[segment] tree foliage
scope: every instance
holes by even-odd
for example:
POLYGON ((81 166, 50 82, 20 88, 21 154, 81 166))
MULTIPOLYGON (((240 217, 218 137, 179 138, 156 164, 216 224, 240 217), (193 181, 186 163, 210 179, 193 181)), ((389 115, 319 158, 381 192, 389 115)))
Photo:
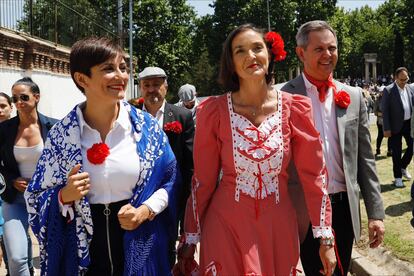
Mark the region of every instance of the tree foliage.
MULTIPOLYGON (((212 5, 214 14, 197 18, 193 8, 189 6, 185 0, 134 0, 133 13, 133 29, 129 31, 128 12, 128 0, 123 0, 123 9, 124 45, 128 46, 128 31, 133 33, 133 55, 137 65, 135 74, 147 66, 158 66, 164 69, 169 77, 170 97, 175 96, 179 86, 187 82, 195 85, 200 95, 207 95, 221 93, 217 82, 222 45, 228 35, 235 27, 245 23, 252 23, 261 28, 268 29, 267 1, 269 5, 270 28, 283 36, 288 54, 286 60, 276 64, 276 81, 280 82, 288 79, 300 64, 295 53, 295 35, 300 25, 310 20, 320 19, 329 21, 337 33, 339 52, 339 60, 336 71, 336 77, 362 77, 364 73, 364 53, 377 53, 379 63, 377 67, 378 74, 392 74, 396 66, 405 65, 410 71, 414 71, 414 23, 414 0, 388 0, 375 11, 367 6, 351 11, 336 7, 337 0, 280 0, 276 1, 254 0, 215 0, 212 5)), ((113 36, 116 32, 117 6, 115 0, 35 0, 33 11, 33 22, 34 35, 69 46, 75 41, 85 36, 109 34, 113 36)), ((21 30, 29 31, 29 21, 27 17, 20 21, 21 30)))

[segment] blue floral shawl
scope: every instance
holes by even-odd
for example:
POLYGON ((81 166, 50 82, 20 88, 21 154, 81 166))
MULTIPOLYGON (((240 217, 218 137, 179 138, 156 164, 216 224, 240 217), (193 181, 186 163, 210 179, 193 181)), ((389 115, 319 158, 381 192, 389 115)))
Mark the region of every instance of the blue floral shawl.
MULTIPOLYGON (((80 129, 75 107, 71 112, 50 130, 44 148, 33 177, 25 193, 29 216, 29 222, 39 242, 41 275, 84 275, 90 262, 89 247, 93 233, 93 226, 89 201, 84 197, 74 203, 75 218, 68 223, 59 211, 58 193, 67 181, 67 175, 73 166, 83 163, 80 145, 80 129)), ((125 254, 124 275, 169 275, 168 248, 169 241, 174 235, 176 220, 176 192, 179 188, 176 161, 166 136, 159 126, 156 120, 147 113, 136 109, 125 102, 120 103, 125 105, 129 114, 136 143, 137 153, 140 159, 140 165, 139 179, 134 189, 134 194, 130 201, 131 205, 138 207, 158 189, 163 187, 168 192, 169 198, 168 208, 158 215, 151 221, 146 221, 133 231, 126 231, 124 237, 124 250, 125 254)))

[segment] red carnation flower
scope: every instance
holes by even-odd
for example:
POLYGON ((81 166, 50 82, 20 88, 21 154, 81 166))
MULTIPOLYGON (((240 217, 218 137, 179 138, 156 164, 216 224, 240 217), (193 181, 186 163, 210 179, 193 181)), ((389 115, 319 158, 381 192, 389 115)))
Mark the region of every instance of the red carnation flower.
POLYGON ((351 101, 350 102, 350 97, 348 93, 342 90, 337 93, 335 93, 334 98, 335 104, 341 108, 346 109, 349 105, 351 101))
POLYGON ((87 158, 89 161, 91 163, 95 165, 101 164, 105 161, 107 156, 109 156, 110 153, 109 148, 105 143, 94 143, 92 147, 87 150, 87 158))
POLYGON ((172 132, 178 134, 180 134, 182 131, 182 126, 180 122, 178 121, 175 121, 167 123, 164 126, 164 131, 168 132, 172 132))
POLYGON ((279 33, 273 32, 269 32, 265 34, 265 41, 269 44, 267 45, 271 45, 271 50, 274 56, 274 61, 280 61, 285 59, 287 54, 285 50, 284 49, 284 43, 283 39, 279 33))

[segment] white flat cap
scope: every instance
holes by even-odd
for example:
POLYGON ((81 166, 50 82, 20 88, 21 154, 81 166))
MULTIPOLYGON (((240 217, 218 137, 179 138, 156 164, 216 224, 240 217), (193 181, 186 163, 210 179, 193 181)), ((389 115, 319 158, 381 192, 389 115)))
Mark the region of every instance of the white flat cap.
POLYGON ((156 77, 162 78, 166 78, 167 76, 164 70, 158 67, 147 67, 137 75, 139 80, 150 78, 158 78, 156 77))

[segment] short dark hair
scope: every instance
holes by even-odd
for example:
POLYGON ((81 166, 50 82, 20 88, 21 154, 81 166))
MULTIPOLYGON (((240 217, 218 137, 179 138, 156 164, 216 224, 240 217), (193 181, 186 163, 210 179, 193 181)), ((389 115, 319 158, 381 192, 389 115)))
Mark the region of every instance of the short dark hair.
POLYGON ((34 94, 40 94, 40 90, 38 85, 29 77, 24 77, 24 78, 17 80, 12 86, 12 90, 15 86, 20 85, 24 85, 30 88, 31 92, 34 94))
POLYGON ((0 97, 4 97, 7 101, 10 106, 12 105, 11 98, 10 96, 3 92, 0 92, 0 97))
POLYGON ((72 46, 70 56, 70 68, 71 76, 76 85, 81 91, 83 93, 85 93, 84 89, 75 82, 74 76, 75 72, 83 73, 89 77, 91 76, 91 68, 96 65, 103 63, 109 59, 114 58, 119 54, 125 58, 125 53, 117 41, 106 37, 88 37, 78 41, 72 46))
POLYGON ((241 33, 246 31, 251 30, 259 34, 263 37, 263 40, 267 46, 269 54, 273 57, 270 59, 268 71, 266 75, 266 80, 267 84, 270 84, 272 80, 272 75, 274 63, 273 52, 269 50, 272 46, 265 42, 264 35, 265 35, 264 30, 256 27, 253 24, 249 23, 240 26, 233 30, 227 37, 224 43, 221 57, 219 78, 219 82, 223 87, 227 91, 238 91, 240 88, 239 78, 235 71, 233 60, 232 49, 232 42, 237 35, 241 33))
POLYGON ((404 71, 408 74, 409 73, 407 68, 405 67, 399 67, 395 70, 394 77, 395 75, 395 79, 398 75, 400 73, 403 71, 404 71))

